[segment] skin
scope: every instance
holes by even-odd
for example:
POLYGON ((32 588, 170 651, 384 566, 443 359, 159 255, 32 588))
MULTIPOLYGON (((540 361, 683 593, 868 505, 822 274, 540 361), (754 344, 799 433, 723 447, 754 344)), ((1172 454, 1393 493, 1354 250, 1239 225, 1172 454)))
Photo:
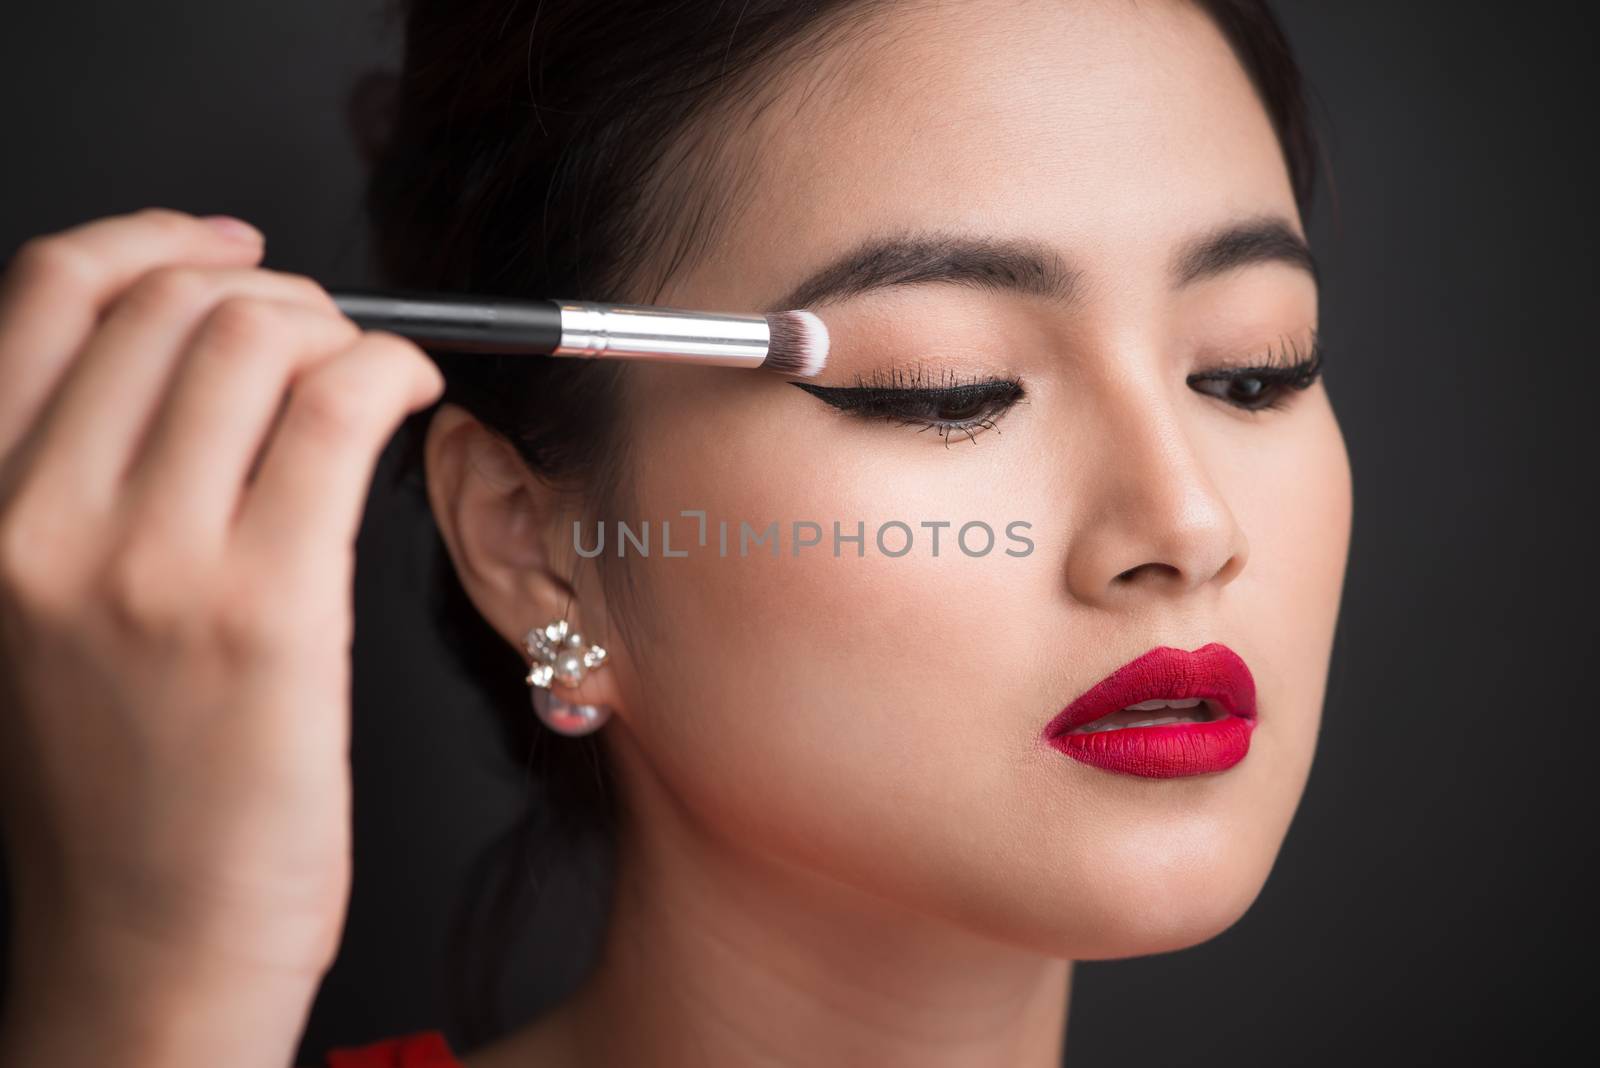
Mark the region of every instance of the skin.
POLYGON ((511 645, 576 599, 568 618, 612 654, 568 699, 613 707, 603 738, 624 798, 618 895, 600 968, 572 998, 524 1029, 466 1058, 469 1065, 764 1063, 1055 1065, 1062 1049, 1071 961, 1159 953, 1198 944, 1238 922, 1264 886, 1312 765, 1349 543, 1353 489, 1345 447, 1323 384, 1287 394, 1282 409, 1249 413, 1186 383, 1188 374, 1249 362, 1290 338, 1306 352, 1319 307, 1311 274, 1284 263, 1256 263, 1175 289, 1169 267, 1191 239, 1218 226, 1270 214, 1304 234, 1272 124, 1219 31, 1189 4, 974 2, 888 9, 879 28, 803 71, 786 71, 747 143, 757 179, 740 186, 742 214, 655 299, 683 307, 770 308, 803 277, 869 236, 928 228, 1042 242, 1082 274, 1077 302, 944 284, 896 286, 818 307, 834 338, 822 385, 915 365, 930 375, 1019 377, 1027 398, 970 439, 844 415, 773 375, 635 365, 624 383, 632 519, 674 520, 674 546, 690 544, 689 508, 732 522, 866 522, 868 553, 728 556, 628 557, 639 602, 619 605, 572 544, 570 508, 461 408, 445 405, 430 426, 426 460, 433 511, 469 596, 511 645), (1224 772, 1163 781, 1083 766, 1039 742, 1047 719, 1114 669, 1157 644, 1193 649, 1215 640, 1238 652, 1256 677, 1260 714, 1246 759, 1224 772), (929 553, 925 540, 901 559, 874 552, 870 531, 889 520, 1030 521, 1031 555, 929 553))

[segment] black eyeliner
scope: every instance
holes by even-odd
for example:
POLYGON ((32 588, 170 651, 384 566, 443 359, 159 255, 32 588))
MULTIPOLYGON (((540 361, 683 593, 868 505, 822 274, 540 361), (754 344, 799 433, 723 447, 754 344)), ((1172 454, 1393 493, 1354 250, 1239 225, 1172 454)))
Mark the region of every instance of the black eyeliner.
POLYGON ((949 404, 982 400, 1007 403, 1024 395, 1020 380, 1013 378, 972 379, 963 381, 949 369, 942 370, 938 385, 924 385, 926 374, 921 366, 906 369, 896 368, 886 372, 875 370, 867 378, 857 373, 855 386, 822 386, 808 382, 791 382, 834 407, 849 411, 881 409, 913 402, 949 404))
POLYGON ((933 386, 920 385, 926 377, 921 366, 903 370, 898 368, 885 372, 874 370, 868 379, 857 374, 855 386, 822 386, 806 382, 792 383, 843 413, 858 419, 887 419, 901 425, 935 430, 948 446, 951 434, 964 434, 974 440, 976 430, 993 428, 997 419, 1025 395, 1019 378, 961 379, 946 368, 939 379, 944 384, 933 386))
POLYGON ((993 380, 963 385, 940 387, 878 387, 874 386, 830 387, 801 382, 791 383, 831 405, 844 411, 882 410, 887 414, 911 402, 953 405, 981 401, 1002 402, 1022 397, 1020 384, 1007 380, 993 380))

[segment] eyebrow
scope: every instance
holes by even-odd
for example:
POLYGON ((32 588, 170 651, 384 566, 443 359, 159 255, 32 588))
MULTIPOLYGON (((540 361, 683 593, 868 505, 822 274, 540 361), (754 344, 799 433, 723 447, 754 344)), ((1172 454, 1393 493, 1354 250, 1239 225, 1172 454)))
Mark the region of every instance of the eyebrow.
POLYGON ((1183 248, 1173 262, 1172 273, 1175 287, 1180 287, 1242 267, 1262 263, 1281 263, 1307 271, 1314 281, 1320 283, 1320 270, 1307 242, 1282 217, 1266 216, 1221 227, 1194 240, 1183 248))
MULTIPOLYGON (((812 308, 884 288, 909 285, 946 284, 1035 296, 1070 304, 1082 295, 1083 275, 1045 243, 1023 239, 1006 239, 926 232, 897 234, 865 241, 806 277, 777 303, 773 310, 812 308)), ((1320 274, 1309 246, 1282 217, 1266 216, 1225 225, 1185 243, 1169 267, 1174 289, 1250 265, 1273 262, 1303 269, 1317 282, 1320 274)))

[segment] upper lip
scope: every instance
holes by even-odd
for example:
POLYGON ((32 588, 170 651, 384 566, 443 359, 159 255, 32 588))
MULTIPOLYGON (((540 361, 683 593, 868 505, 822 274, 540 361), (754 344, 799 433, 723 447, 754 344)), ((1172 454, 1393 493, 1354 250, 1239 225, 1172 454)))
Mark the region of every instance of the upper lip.
POLYGON ((1045 728, 1045 738, 1053 738, 1133 704, 1159 699, 1183 699, 1197 697, 1213 700, 1227 713, 1251 719, 1256 715, 1254 678, 1242 658, 1224 644, 1213 642, 1191 652, 1168 646, 1156 647, 1112 672, 1052 718, 1045 728))

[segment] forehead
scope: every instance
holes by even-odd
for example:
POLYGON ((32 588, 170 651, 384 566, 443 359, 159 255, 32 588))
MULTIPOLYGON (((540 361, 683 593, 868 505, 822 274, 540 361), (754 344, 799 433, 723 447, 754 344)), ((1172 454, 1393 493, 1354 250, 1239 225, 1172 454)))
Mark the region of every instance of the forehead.
POLYGON ((1096 263, 1163 270, 1175 244, 1210 224, 1271 209, 1296 219, 1293 195, 1270 120, 1228 44, 1203 11, 1185 0, 964 0, 958 3, 892 3, 840 34, 828 49, 786 67, 767 88, 762 107, 721 150, 745 156, 730 169, 739 176, 727 202, 736 205, 707 257, 675 275, 662 304, 679 292, 738 306, 760 306, 788 288, 796 276, 867 236, 928 228, 1039 240, 1096 263))

